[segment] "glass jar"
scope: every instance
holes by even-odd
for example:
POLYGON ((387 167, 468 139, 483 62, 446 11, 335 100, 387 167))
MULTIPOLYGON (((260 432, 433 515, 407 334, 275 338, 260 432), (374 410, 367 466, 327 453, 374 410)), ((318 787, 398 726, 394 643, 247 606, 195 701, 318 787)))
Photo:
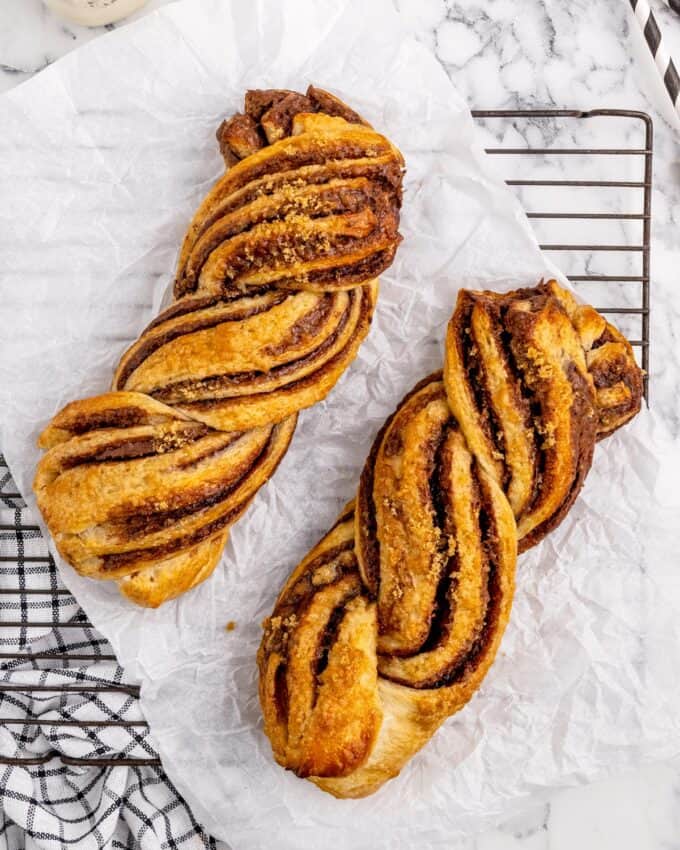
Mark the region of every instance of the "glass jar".
POLYGON ((45 5, 60 16, 74 23, 91 27, 100 26, 120 20, 145 5, 148 0, 44 0, 45 5))

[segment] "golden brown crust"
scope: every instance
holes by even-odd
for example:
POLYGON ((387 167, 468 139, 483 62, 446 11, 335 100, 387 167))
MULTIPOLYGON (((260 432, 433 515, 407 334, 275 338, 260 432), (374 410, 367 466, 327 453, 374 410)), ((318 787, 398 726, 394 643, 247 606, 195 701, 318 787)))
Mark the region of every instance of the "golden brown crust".
MULTIPOLYGON (((295 427, 295 414, 281 423, 239 432, 218 432, 179 413, 172 419, 148 425, 82 428, 104 404, 111 413, 107 425, 111 422, 117 401, 122 421, 127 417, 133 393, 111 393, 71 404, 69 416, 80 425, 77 434, 52 447, 40 461, 34 483, 37 501, 61 554, 81 573, 98 578, 120 578, 157 564, 226 530, 241 514, 261 485, 270 477, 287 448, 295 427)), ((196 572, 204 570, 197 560, 196 572)))
POLYGON ((552 294, 562 303, 579 335, 586 357, 587 367, 595 386, 598 417, 597 439, 604 439, 635 416, 640 410, 643 394, 643 372, 637 364, 632 346, 619 331, 591 306, 579 304, 570 293, 559 287, 554 280, 547 283, 552 294))
POLYGON ((516 530, 512 511, 498 486, 475 463, 448 408, 440 406, 445 397, 441 377, 435 374, 404 400, 379 436, 367 464, 374 474, 362 476, 362 488, 371 482, 375 515, 372 522, 356 517, 351 504, 334 527, 295 569, 264 626, 265 632, 258 655, 261 701, 267 734, 278 762, 338 797, 360 797, 372 793, 397 773, 447 718, 469 701, 492 663, 509 616, 514 584, 516 530), (376 596, 361 578, 354 539, 371 527, 381 542, 376 596), (420 507, 414 520, 407 491, 413 486, 420 507), (407 650, 398 636, 399 625, 409 641, 407 650))
POLYGON ((362 117, 334 95, 322 89, 309 85, 305 96, 291 90, 250 90, 245 94, 244 113, 239 113, 224 121, 217 130, 217 137, 221 151, 228 166, 255 153, 265 145, 291 135, 295 116, 301 113, 322 113, 329 116, 339 117, 350 123, 369 125, 362 117))
POLYGON ((310 553, 298 567, 281 594, 272 615, 264 624, 265 631, 258 657, 261 672, 260 693, 266 728, 278 762, 302 776, 343 776, 356 769, 367 757, 378 733, 381 717, 377 694, 375 606, 363 591, 353 551, 353 518, 350 512, 310 553))
POLYGON ((219 430, 239 430, 277 422, 322 399, 351 362, 368 331, 377 297, 377 281, 372 283, 346 291, 321 293, 303 292, 288 294, 275 291, 211 303, 195 298, 196 309, 177 315, 172 307, 153 322, 122 358, 112 385, 114 389, 139 391, 219 430))
POLYGON ((263 114, 260 122, 266 135, 276 139, 235 164, 215 185, 194 216, 180 252, 174 294, 227 295, 273 285, 283 289, 320 291, 349 288, 378 276, 391 261, 399 243, 398 224, 401 197, 400 182, 404 159, 389 141, 366 125, 350 123, 341 117, 303 111, 292 116, 290 125, 279 114, 283 129, 275 131, 265 121, 273 110, 281 110, 293 95, 288 94, 263 114))
POLYGON ((479 686, 495 655, 509 615, 513 591, 517 536, 513 513, 502 492, 471 455, 447 403, 441 373, 423 380, 403 401, 377 437, 361 478, 356 513, 351 504, 330 532, 298 566, 286 584, 268 621, 258 656, 261 701, 267 734, 278 762, 338 797, 360 797, 371 793, 396 774, 448 716, 462 707, 479 686))
MULTIPOLYGON (((445 719, 463 707, 479 687, 495 656, 510 614, 517 552, 537 542, 564 517, 576 496, 589 467, 596 438, 621 418, 621 411, 598 394, 598 365, 587 355, 610 343, 620 345, 615 379, 635 391, 642 385, 631 355, 602 317, 550 283, 505 294, 462 291, 447 331, 445 370, 425 378, 406 396, 378 433, 362 472, 355 505, 348 506, 334 527, 293 572, 268 619, 258 657, 262 711, 276 761, 340 798, 365 796, 399 773, 402 767, 429 739, 445 719)), ((605 379, 612 388, 612 366, 605 379)))
POLYGON ((225 164, 229 167, 237 162, 261 149, 265 144, 256 122, 249 115, 237 114, 223 121, 218 128, 216 136, 225 164))
POLYGON ((149 567, 122 577, 117 582, 121 593, 127 598, 139 605, 155 608, 164 602, 174 598, 189 590, 209 577, 216 567, 221 557, 229 533, 227 529, 216 534, 149 567))
POLYGON ((473 453, 506 493, 517 519, 521 552, 537 543, 564 518, 579 492, 591 463, 595 441, 631 417, 639 408, 642 386, 641 374, 628 343, 617 342, 617 352, 610 351, 602 339, 624 339, 591 307, 581 306, 553 280, 536 287, 504 294, 461 291, 447 334, 444 378, 450 403, 473 453), (612 397, 626 387, 624 408, 615 405, 612 397), (604 351, 598 365, 598 343, 604 351))
POLYGON ((46 452, 38 467, 34 485, 39 505, 61 554, 83 575, 116 580, 123 594, 140 605, 156 606, 198 584, 214 570, 233 524, 274 470, 287 449, 300 410, 324 398, 348 366, 368 332, 377 298, 377 274, 389 265, 397 247, 403 159, 387 139, 370 128, 355 112, 329 93, 311 86, 306 95, 280 90, 247 92, 244 111, 221 124, 216 135, 229 169, 204 200, 187 231, 178 265, 174 302, 155 319, 122 357, 109 393, 68 404, 45 429, 38 442, 46 452))

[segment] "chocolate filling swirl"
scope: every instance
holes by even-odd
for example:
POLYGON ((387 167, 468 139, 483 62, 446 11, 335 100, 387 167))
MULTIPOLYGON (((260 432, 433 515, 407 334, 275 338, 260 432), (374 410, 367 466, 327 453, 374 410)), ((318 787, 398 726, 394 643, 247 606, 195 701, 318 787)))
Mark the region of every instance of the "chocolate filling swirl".
POLYGON ((510 613, 517 553, 537 543, 564 518, 584 482, 596 440, 621 424, 639 405, 642 381, 631 353, 603 318, 551 282, 505 294, 462 291, 448 328, 444 369, 417 384, 380 429, 363 469, 355 501, 293 573, 267 621, 259 653, 260 697, 267 734, 278 762, 340 798, 370 794, 395 775, 446 718, 460 709, 478 689, 496 654, 510 613))
MULTIPOLYGON (((221 124, 217 136, 228 168, 203 201, 187 229, 177 264, 173 301, 146 329, 120 360, 109 394, 73 403, 56 415, 40 439, 46 450, 34 482, 38 501, 61 554, 82 574, 116 580, 124 594, 140 604, 155 606, 202 581, 215 568, 230 528, 277 467, 293 436, 298 412, 324 398, 353 359, 370 326, 377 295, 377 276, 390 265, 397 249, 403 160, 396 148, 335 96, 311 86, 305 94, 275 90, 247 92, 244 111, 221 124)), ((325 639, 327 648, 344 625, 339 618, 325 639)), ((318 676, 327 668, 327 650, 319 653, 318 676)))

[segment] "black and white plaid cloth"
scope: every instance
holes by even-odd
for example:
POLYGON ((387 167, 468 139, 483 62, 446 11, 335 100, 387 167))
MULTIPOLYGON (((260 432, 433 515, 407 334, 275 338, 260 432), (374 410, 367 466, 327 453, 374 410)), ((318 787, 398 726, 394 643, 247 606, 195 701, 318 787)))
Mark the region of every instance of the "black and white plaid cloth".
POLYGON ((10 765, 0 764, 0 849, 5 850, 59 850, 63 848, 129 850, 195 850, 227 848, 206 835, 161 767, 137 764, 106 766, 83 764, 80 759, 157 759, 140 711, 135 688, 128 682, 108 643, 89 626, 83 612, 61 583, 44 541, 22 501, 6 495, 16 491, 6 467, 0 464, 0 757, 17 761, 10 765), (101 721, 116 721, 115 726, 96 726, 101 721))

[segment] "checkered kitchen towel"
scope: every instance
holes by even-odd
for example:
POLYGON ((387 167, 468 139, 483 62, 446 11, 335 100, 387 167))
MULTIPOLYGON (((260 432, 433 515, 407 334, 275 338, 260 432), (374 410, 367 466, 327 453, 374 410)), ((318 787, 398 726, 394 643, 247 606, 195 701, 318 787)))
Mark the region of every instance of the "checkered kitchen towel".
POLYGON ((7 495, 16 490, 5 465, 0 465, 0 756, 34 760, 34 764, 0 765, 0 850, 59 850, 63 848, 129 850, 200 850, 227 850, 205 834, 162 769, 154 766, 96 766, 63 763, 57 752, 67 759, 124 757, 135 759, 157 758, 143 723, 135 688, 129 683, 106 641, 91 628, 73 597, 62 586, 44 540, 21 500, 7 495), (104 727, 55 725, 55 721, 123 721, 123 725, 104 727), (17 656, 28 651, 41 657, 28 661, 17 656), (49 656, 68 653, 68 662, 49 656), (66 690, 50 692, 49 688, 66 685, 66 690), (37 722, 25 725, 26 717, 37 722), (124 687, 108 691, 111 685, 124 687))

